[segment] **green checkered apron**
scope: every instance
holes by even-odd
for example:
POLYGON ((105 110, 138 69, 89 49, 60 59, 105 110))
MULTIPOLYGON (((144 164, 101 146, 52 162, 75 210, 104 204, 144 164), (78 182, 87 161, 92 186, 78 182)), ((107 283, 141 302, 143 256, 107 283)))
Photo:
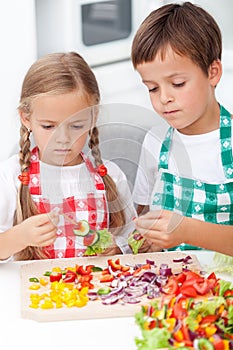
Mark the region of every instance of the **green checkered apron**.
MULTIPOLYGON (((172 127, 169 128, 160 150, 159 167, 159 186, 155 185, 156 191, 152 196, 151 209, 156 210, 166 209, 188 217, 193 217, 208 222, 220 224, 233 225, 233 169, 231 121, 231 115, 224 107, 220 106, 220 130, 221 156, 222 164, 226 181, 224 183, 216 184, 205 183, 203 181, 190 178, 182 177, 176 174, 169 173, 168 168, 168 163, 169 153, 172 141, 173 131, 172 127)), ((182 243, 181 245, 168 249, 171 250, 203 249, 182 243)))

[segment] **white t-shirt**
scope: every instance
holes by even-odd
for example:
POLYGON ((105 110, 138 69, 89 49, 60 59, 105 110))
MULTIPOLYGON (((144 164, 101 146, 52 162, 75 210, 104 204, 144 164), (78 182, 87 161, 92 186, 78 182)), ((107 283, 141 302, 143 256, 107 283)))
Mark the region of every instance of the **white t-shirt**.
MULTIPOLYGON (((168 168, 171 173, 190 178, 195 179, 214 184, 227 182, 224 175, 221 158, 220 138, 219 129, 211 132, 199 135, 186 135, 182 134, 176 130, 174 130, 171 147, 169 155, 168 168)), ((153 194, 153 189, 155 185, 158 172, 158 164, 161 146, 166 134, 167 130, 159 131, 154 126, 146 135, 142 147, 133 193, 133 199, 135 203, 143 205, 151 205, 151 197, 153 194)))
MULTIPOLYGON (((40 162, 41 190, 42 196, 48 198, 51 203, 58 203, 60 198, 66 198, 70 196, 79 194, 83 197, 85 192, 91 192, 95 191, 94 183, 90 179, 90 175, 84 163, 74 166, 57 167, 40 162)), ((14 155, 7 160, 0 162, 0 192, 1 196, 0 203, 0 232, 3 232, 12 227, 14 214, 16 208, 17 198, 17 193, 20 182, 17 177, 21 173, 18 155, 14 155)), ((104 163, 108 170, 108 173, 112 178, 116 184, 118 192, 124 204, 126 220, 126 224, 119 235, 115 239, 117 244, 123 253, 132 253, 127 242, 128 235, 135 229, 132 219, 136 216, 131 194, 125 175, 117 165, 111 161, 105 160, 104 163)))

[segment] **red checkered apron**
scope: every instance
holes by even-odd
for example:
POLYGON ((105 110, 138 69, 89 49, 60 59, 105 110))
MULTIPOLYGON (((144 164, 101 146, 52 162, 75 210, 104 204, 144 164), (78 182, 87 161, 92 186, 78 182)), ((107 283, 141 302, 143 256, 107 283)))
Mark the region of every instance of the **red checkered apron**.
POLYGON ((59 222, 57 226, 57 237, 53 245, 47 246, 45 249, 46 255, 50 258, 64 258, 82 256, 87 248, 80 244, 80 239, 73 232, 75 225, 71 222, 73 220, 77 222, 81 218, 87 220, 92 230, 104 229, 108 227, 108 218, 107 202, 105 192, 105 187, 101 176, 97 173, 90 160, 82 153, 82 156, 96 189, 95 193, 91 192, 85 194, 84 198, 80 199, 80 193, 79 196, 75 194, 70 197, 61 199, 61 202, 55 204, 50 202, 48 198, 44 198, 41 192, 40 173, 40 165, 37 146, 31 151, 30 180, 29 186, 31 195, 38 208, 40 213, 48 213, 59 208, 60 213, 64 213, 65 215, 59 215, 59 222), (66 218, 68 216, 71 220, 71 221, 66 218))

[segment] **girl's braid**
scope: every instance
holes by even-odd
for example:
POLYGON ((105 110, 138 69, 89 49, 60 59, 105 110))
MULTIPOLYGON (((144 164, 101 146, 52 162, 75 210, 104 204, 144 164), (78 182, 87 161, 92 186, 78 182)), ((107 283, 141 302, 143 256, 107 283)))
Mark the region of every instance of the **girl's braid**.
MULTIPOLYGON (((108 203, 110 228, 113 229, 110 231, 116 235, 120 233, 121 228, 125 225, 125 216, 123 208, 123 204, 118 194, 117 188, 115 183, 111 177, 108 174, 103 177, 103 180, 105 185, 106 195, 108 203)), ((88 145, 91 150, 92 155, 94 159, 96 167, 104 163, 103 162, 101 157, 101 153, 99 147, 99 132, 97 127, 95 125, 90 132, 90 137, 88 145)))
POLYGON ((91 150, 92 155, 94 159, 96 167, 97 167, 103 163, 101 157, 100 149, 99 148, 99 132, 97 127, 95 125, 90 132, 90 137, 88 145, 91 150))
MULTIPOLYGON (((18 192, 17 206, 14 219, 14 225, 21 223, 23 221, 29 217, 38 214, 37 208, 31 196, 28 185, 23 185, 21 182, 18 192)), ((30 164, 30 158, 31 154, 30 149, 31 144, 29 136, 30 136, 30 131, 26 127, 22 125, 20 129, 20 140, 19 145, 20 143, 19 160, 20 164, 22 173, 29 170, 30 164)), ((43 252, 41 248, 28 246, 24 249, 15 255, 16 260, 29 260, 47 258, 46 254, 43 252)))
POLYGON ((29 168, 30 164, 30 158, 31 154, 30 149, 31 144, 29 136, 30 136, 30 130, 29 130, 23 125, 21 125, 20 132, 20 143, 19 141, 20 146, 19 157, 20 161, 21 171, 23 172, 29 168))

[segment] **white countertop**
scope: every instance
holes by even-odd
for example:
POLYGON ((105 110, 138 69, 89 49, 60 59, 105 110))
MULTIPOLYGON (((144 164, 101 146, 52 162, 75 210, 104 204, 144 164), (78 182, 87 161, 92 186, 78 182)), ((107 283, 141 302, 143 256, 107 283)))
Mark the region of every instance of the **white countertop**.
MULTIPOLYGON (((51 322, 39 322, 31 320, 22 319, 20 315, 20 262, 9 262, 4 264, 0 264, 0 347, 3 350, 13 350, 19 348, 26 350, 61 350, 80 349, 80 345, 86 349, 117 350, 121 349, 136 350, 134 339, 136 335, 141 337, 139 327, 136 325, 133 317, 114 318, 86 320, 65 321, 51 322)), ((192 251, 191 254, 196 254, 203 268, 211 263, 213 256, 213 252, 201 251, 192 251)), ((233 275, 222 275, 223 278, 233 280, 233 275)))

